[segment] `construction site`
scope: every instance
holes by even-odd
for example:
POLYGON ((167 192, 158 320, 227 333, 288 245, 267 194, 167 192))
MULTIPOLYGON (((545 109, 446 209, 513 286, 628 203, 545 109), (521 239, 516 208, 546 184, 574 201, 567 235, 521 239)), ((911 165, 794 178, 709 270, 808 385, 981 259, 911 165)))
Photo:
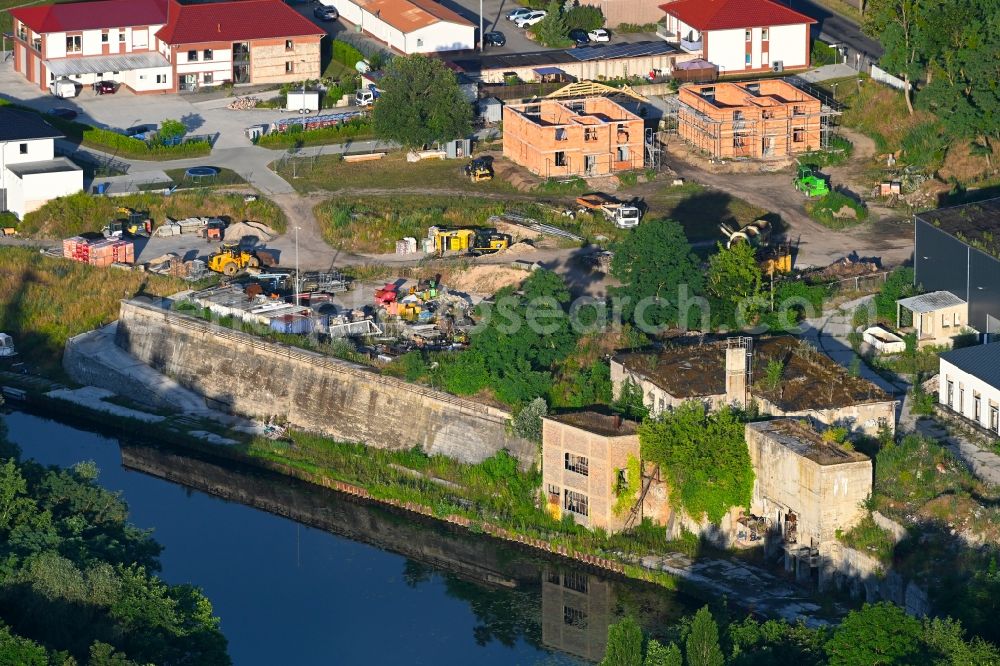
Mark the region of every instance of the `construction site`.
POLYGON ((703 85, 685 85, 680 88, 675 102, 677 134, 696 148, 716 159, 741 159, 776 160, 827 148, 831 129, 831 119, 840 114, 821 99, 780 78, 750 82, 719 82, 703 85))

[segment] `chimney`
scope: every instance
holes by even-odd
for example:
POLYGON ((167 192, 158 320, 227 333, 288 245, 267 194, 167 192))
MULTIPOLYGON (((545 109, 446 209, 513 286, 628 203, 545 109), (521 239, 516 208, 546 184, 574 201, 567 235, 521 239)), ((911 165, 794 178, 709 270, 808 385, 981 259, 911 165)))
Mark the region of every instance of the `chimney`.
POLYGON ((725 353, 725 399, 728 404, 736 404, 744 408, 748 405, 750 358, 750 343, 749 338, 732 338, 727 341, 725 353))

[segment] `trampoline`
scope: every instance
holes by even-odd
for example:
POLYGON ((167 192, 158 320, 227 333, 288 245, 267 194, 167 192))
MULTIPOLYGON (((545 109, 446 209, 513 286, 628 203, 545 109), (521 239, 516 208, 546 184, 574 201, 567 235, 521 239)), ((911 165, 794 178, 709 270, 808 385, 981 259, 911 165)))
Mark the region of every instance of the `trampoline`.
POLYGON ((202 178, 213 177, 219 175, 220 171, 218 168, 206 166, 199 166, 195 167, 192 167, 186 170, 185 176, 196 180, 202 178))

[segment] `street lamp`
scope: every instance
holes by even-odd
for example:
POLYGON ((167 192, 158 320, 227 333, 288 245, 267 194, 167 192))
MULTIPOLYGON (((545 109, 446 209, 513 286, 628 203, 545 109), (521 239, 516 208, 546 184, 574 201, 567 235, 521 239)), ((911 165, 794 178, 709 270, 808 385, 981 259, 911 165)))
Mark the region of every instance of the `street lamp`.
POLYGON ((298 237, 298 232, 300 227, 297 224, 294 228, 295 234, 295 297, 295 305, 297 309, 300 304, 300 279, 299 260, 298 237))

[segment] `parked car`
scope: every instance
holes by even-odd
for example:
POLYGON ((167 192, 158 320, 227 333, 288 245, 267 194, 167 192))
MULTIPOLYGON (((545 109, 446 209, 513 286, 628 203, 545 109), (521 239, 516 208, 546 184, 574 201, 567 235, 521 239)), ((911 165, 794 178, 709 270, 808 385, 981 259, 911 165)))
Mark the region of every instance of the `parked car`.
POLYGON ((569 39, 573 40, 576 46, 582 46, 587 45, 590 41, 587 31, 580 29, 574 29, 569 31, 568 35, 569 39))
POLYGON ((506 38, 503 32, 497 31, 486 32, 484 38, 484 44, 490 46, 503 47, 506 43, 506 38))
POLYGON ((519 7, 507 13, 506 18, 510 21, 514 21, 519 18, 530 13, 535 10, 525 7, 519 7))
POLYGON ((610 34, 608 30, 604 29, 595 29, 586 34, 591 42, 610 42, 610 34))
POLYGON ((335 21, 339 19, 339 11, 334 7, 320 4, 314 8, 313 13, 314 17, 322 21, 335 21))
POLYGON ((116 82, 108 80, 102 80, 94 84, 94 90, 98 95, 113 94, 117 93, 118 85, 116 82))
POLYGON ((514 20, 515 25, 520 28, 524 28, 532 26, 540 22, 548 13, 544 10, 535 10, 521 16, 514 20))
POLYGON ((51 82, 49 86, 50 93, 61 98, 70 98, 74 97, 79 93, 76 84, 69 79, 65 78, 59 78, 51 82))
POLYGON ((65 107, 57 107, 49 110, 47 113, 52 116, 66 120, 73 120, 78 117, 78 112, 73 109, 65 107))

